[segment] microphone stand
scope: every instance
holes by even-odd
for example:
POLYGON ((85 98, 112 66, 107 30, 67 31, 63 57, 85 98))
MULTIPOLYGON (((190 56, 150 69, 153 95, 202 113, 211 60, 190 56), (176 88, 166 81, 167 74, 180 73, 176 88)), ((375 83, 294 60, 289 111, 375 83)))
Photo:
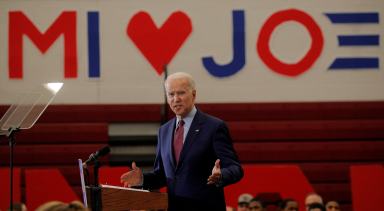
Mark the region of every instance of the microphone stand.
POLYGON ((95 158, 94 165, 94 184, 92 188, 91 186, 91 197, 92 205, 91 203, 92 211, 100 211, 102 210, 101 197, 101 188, 99 184, 98 172, 99 168, 99 161, 96 159, 95 158))
POLYGON ((94 185, 95 187, 99 186, 98 172, 99 168, 99 161, 96 159, 94 162, 94 185))
POLYGON ((102 209, 101 191, 101 187, 99 184, 99 172, 100 163, 98 159, 99 156, 103 156, 111 151, 109 146, 106 146, 101 149, 93 153, 89 156, 88 160, 83 163, 83 166, 87 166, 87 163, 89 163, 93 161, 94 165, 93 172, 93 185, 89 183, 90 187, 89 185, 91 199, 91 203, 92 211, 101 211, 102 209))

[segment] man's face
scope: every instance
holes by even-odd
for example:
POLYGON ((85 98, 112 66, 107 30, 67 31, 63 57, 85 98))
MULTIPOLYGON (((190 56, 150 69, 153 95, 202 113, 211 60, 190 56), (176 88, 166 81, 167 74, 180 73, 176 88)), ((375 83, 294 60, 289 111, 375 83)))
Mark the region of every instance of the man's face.
POLYGON ((331 201, 327 203, 326 208, 327 211, 340 211, 340 207, 338 203, 334 201, 331 201))
POLYGON ((194 105, 196 94, 196 90, 192 90, 189 85, 187 79, 182 78, 178 78, 176 79, 170 79, 166 82, 165 86, 167 95, 167 101, 170 106, 171 110, 178 116, 182 117, 183 118, 191 111, 194 105))
POLYGON ((298 211, 298 203, 294 201, 289 201, 287 204, 287 205, 283 211, 298 211))
POLYGON ((252 211, 263 211, 263 209, 260 203, 256 201, 251 201, 253 202, 250 202, 249 206, 249 210, 252 211))
POLYGON ((242 202, 238 204, 237 211, 249 211, 248 207, 248 203, 244 202, 242 202))
POLYGON ((314 195, 309 195, 305 200, 306 210, 308 210, 310 204, 317 203, 323 204, 322 199, 320 196, 313 194, 314 195))

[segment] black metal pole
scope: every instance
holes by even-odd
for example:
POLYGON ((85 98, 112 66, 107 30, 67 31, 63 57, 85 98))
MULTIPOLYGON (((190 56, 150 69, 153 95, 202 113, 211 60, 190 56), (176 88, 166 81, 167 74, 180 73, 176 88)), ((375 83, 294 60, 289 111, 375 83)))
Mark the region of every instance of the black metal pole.
POLYGON ((13 158, 15 141, 14 136, 14 130, 11 129, 8 137, 9 139, 10 154, 9 156, 10 162, 9 166, 10 164, 10 201, 9 210, 13 210, 13 158))
MULTIPOLYGON (((168 109, 167 98, 167 94, 164 86, 163 85, 164 95, 164 102, 161 108, 161 124, 165 124, 163 123, 167 122, 168 116, 168 109)), ((168 76, 168 74, 167 65, 164 65, 164 82, 165 82, 168 76)))
POLYGON ((98 175, 99 163, 97 159, 94 161, 94 185, 95 187, 99 186, 98 175))
POLYGON ((95 211, 100 211, 102 210, 101 199, 101 189, 99 185, 98 171, 99 169, 99 161, 96 159, 94 162, 94 185, 91 189, 92 203, 92 210, 95 211))

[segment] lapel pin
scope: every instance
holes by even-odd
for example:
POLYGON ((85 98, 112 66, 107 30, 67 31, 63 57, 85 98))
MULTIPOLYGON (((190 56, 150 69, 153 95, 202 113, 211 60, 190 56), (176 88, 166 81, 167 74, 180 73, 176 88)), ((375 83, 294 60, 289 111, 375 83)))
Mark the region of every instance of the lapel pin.
POLYGON ((199 132, 199 129, 196 129, 195 132, 199 132))

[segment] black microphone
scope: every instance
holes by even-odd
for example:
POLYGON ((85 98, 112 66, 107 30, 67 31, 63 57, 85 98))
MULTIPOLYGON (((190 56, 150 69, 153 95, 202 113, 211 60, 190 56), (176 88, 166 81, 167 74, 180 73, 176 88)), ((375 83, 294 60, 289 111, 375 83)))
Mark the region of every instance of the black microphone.
POLYGON ((86 167, 87 165, 88 164, 107 154, 110 152, 110 147, 108 146, 106 146, 102 148, 94 153, 91 154, 88 159, 84 162, 83 161, 83 166, 86 167))

